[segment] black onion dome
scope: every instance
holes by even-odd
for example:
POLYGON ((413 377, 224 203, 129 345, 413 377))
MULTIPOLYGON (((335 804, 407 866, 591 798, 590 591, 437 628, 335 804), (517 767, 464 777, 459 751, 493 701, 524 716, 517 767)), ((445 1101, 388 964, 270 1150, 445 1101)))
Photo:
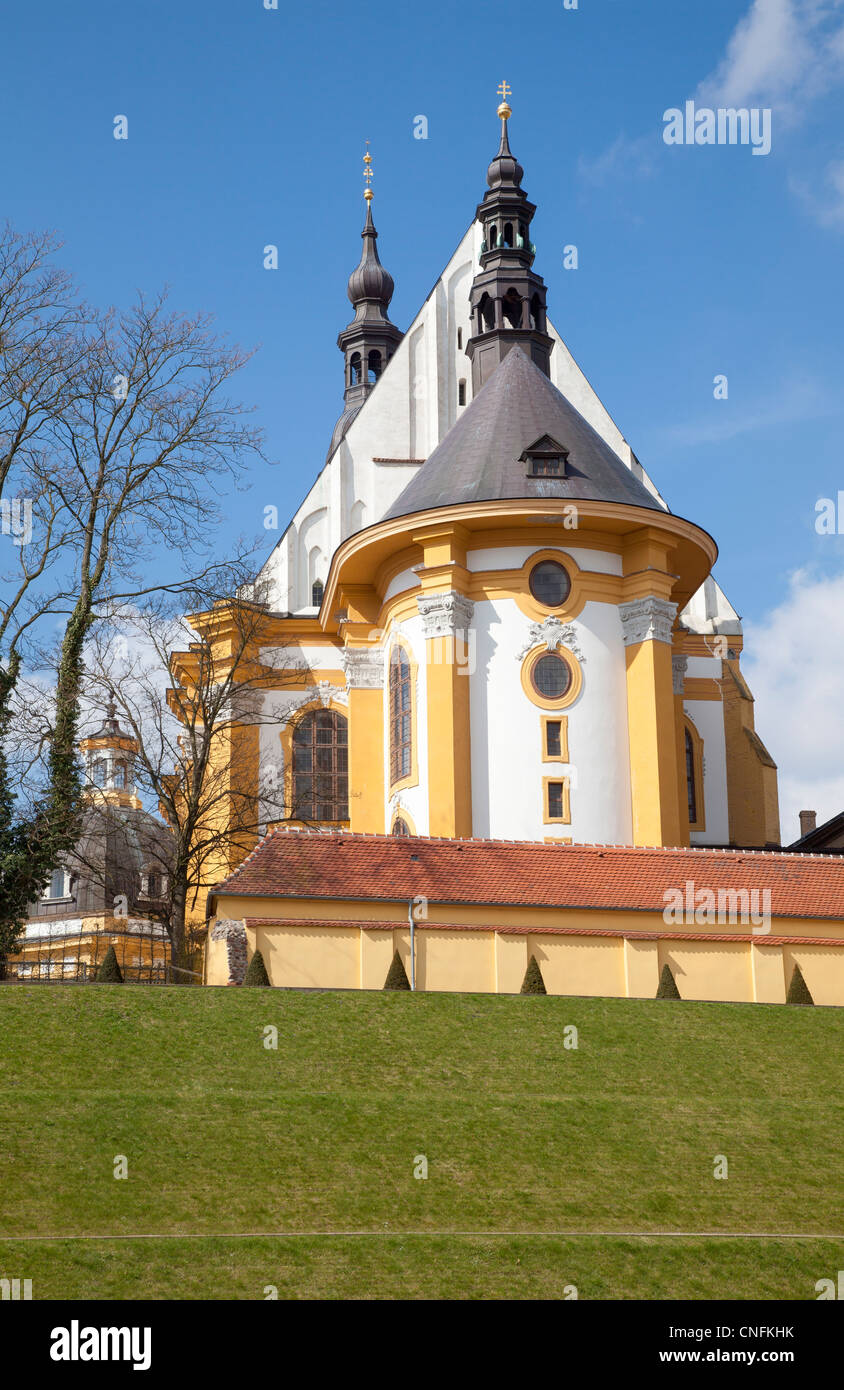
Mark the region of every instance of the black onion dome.
POLYGON ((524 174, 524 169, 510 150, 508 136, 507 120, 505 118, 502 122, 502 132, 500 145, 498 153, 488 167, 487 182, 490 188, 497 188, 504 184, 519 186, 524 174))
POLYGON ((385 309, 389 304, 394 291, 394 279, 379 261, 376 243, 377 234, 372 217, 371 206, 367 210, 367 219, 362 235, 364 244, 360 262, 349 278, 347 293, 352 304, 356 305, 366 300, 377 300, 385 309))

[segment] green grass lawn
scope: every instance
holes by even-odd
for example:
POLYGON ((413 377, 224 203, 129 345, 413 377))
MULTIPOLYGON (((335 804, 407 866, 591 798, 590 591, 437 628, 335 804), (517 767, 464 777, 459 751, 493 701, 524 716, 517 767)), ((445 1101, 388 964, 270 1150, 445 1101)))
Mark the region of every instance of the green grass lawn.
POLYGON ((844 1017, 841 1010, 551 997, 118 987, 0 986, 0 1276, 32 1278, 34 1298, 258 1298, 270 1284, 284 1297, 560 1297, 574 1284, 581 1298, 815 1298, 815 1282, 844 1268, 840 1170, 844 1017), (728 1158, 728 1180, 713 1178, 716 1154, 728 1158), (578 1029, 577 1050, 562 1046, 567 1024, 578 1029), (128 1180, 113 1177, 116 1155, 128 1160, 128 1180), (277 1051, 263 1046, 268 1024, 278 1028, 277 1051), (413 1177, 418 1155, 427 1158, 428 1179, 413 1177), (73 1239, 141 1235, 143 1240, 73 1239), (789 1231, 811 1239, 771 1239, 789 1231))

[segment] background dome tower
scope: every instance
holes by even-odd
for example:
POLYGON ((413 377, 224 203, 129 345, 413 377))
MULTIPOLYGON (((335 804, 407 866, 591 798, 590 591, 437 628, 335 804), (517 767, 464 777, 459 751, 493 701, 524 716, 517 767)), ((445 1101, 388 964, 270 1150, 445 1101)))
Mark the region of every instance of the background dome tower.
POLYGON ((377 382, 403 336, 400 330, 389 320, 388 309, 394 290, 393 278, 380 262, 377 247, 377 234, 372 215, 372 158, 367 149, 364 159, 364 178, 368 181, 364 191, 367 207, 365 224, 362 234, 363 246, 360 262, 349 278, 347 294, 355 310, 354 318, 338 336, 338 346, 344 354, 345 370, 345 410, 335 428, 329 452, 333 452, 354 417, 377 382))
POLYGON ((515 344, 548 376, 550 372, 550 356, 553 340, 546 331, 546 286, 532 268, 536 249, 530 239, 530 225, 536 209, 520 186, 524 171, 509 148, 508 121, 512 111, 505 98, 511 93, 506 81, 498 89, 503 99, 497 110, 501 123, 500 147, 487 172, 489 189, 475 213, 484 230, 479 273, 475 276, 470 293, 472 335, 465 349, 472 363, 473 396, 477 392, 515 344))

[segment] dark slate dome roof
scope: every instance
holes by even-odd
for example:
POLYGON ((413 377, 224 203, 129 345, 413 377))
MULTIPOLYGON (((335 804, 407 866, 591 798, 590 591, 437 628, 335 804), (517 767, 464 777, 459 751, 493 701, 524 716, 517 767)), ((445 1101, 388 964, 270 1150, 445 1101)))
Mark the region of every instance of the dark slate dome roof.
POLYGON ((326 461, 330 458, 345 436, 348 429, 362 407, 363 402, 346 408, 336 423, 333 431, 331 440, 326 457, 326 461))
POLYGON ((378 301, 385 311, 389 305, 394 291, 394 279, 380 262, 376 245, 377 235, 372 215, 371 202, 367 207, 367 215, 364 229, 362 233, 363 243, 362 253, 360 262, 351 275, 348 282, 347 293, 352 304, 357 306, 369 300, 378 301))
POLYGON ((661 505, 594 429, 518 346, 513 346, 488 381, 387 512, 384 520, 456 504, 495 500, 551 498, 606 501, 664 511, 661 505), (568 452, 565 477, 529 477, 522 454, 546 434, 568 452))

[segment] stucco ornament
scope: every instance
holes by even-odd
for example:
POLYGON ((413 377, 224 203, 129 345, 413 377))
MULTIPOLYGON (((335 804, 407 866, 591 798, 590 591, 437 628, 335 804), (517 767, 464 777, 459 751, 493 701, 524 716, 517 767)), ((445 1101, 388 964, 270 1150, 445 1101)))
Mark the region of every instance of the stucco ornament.
POLYGON ((530 623, 529 634, 522 648, 517 654, 517 660, 521 660, 534 648, 542 642, 550 653, 562 646, 569 650, 581 661, 585 660, 579 647, 575 626, 571 623, 565 624, 558 618, 550 615, 541 623, 530 623))
POLYGON ((467 597, 452 590, 445 593, 417 596, 418 609, 423 620, 425 638, 448 636, 467 631, 470 626, 475 604, 467 597))
POLYGON ((684 692, 685 677, 688 666, 688 658, 683 655, 674 655, 672 661, 673 693, 681 696, 684 692))
POLYGON ((384 683, 384 648, 379 646, 375 648, 358 649, 350 648, 344 650, 341 657, 342 665, 345 672, 348 688, 365 689, 381 689, 384 683))
POLYGON ((670 644, 672 640, 672 630, 677 611, 677 604, 653 596, 650 596, 619 604, 619 613, 622 624, 624 645, 628 646, 649 640, 664 642, 670 644))
POLYGON ((348 688, 334 685, 329 681, 323 680, 298 692, 284 692, 283 708, 279 713, 279 723, 287 723, 292 718, 296 710, 303 706, 319 701, 323 708, 328 708, 332 702, 342 705, 348 704, 348 688))

